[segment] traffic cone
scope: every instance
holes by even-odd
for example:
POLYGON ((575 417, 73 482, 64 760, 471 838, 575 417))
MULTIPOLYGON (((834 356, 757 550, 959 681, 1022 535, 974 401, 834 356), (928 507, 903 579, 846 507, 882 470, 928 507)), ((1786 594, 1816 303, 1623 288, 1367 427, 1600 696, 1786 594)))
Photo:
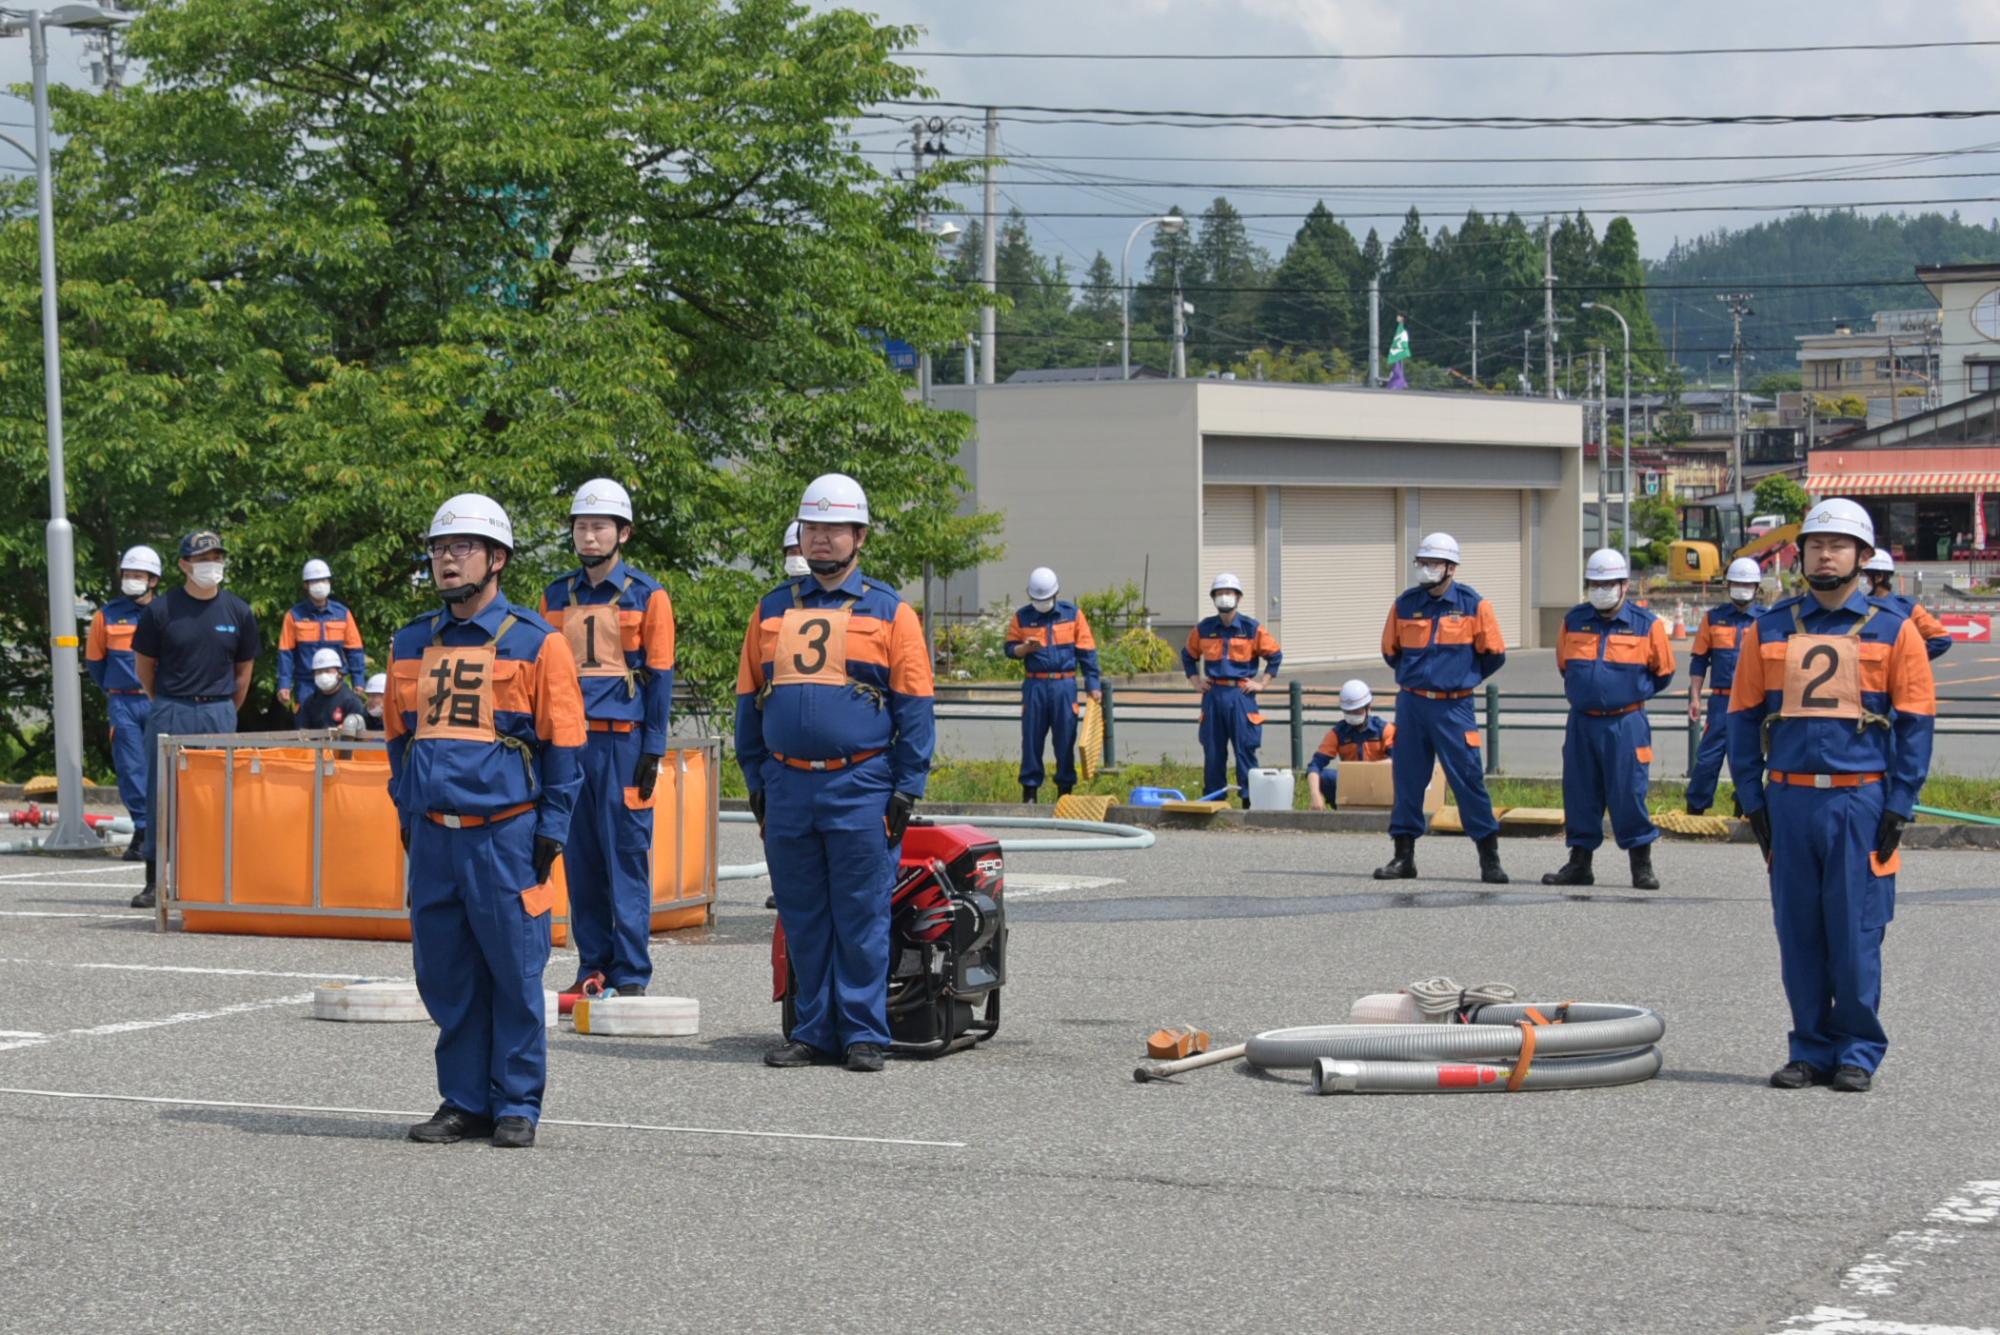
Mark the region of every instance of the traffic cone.
POLYGON ((1686 623, 1686 610, 1684 602, 1677 602, 1672 629, 1672 640, 1684 640, 1688 638, 1688 633, 1686 623))

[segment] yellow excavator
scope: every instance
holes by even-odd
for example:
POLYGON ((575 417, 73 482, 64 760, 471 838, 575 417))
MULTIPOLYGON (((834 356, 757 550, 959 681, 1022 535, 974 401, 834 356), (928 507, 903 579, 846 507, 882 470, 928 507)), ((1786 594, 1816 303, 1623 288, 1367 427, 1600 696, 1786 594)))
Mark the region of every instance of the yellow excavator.
POLYGON ((1767 571, 1788 566, 1796 557, 1799 523, 1764 524, 1753 520, 1746 525, 1742 510, 1732 504, 1696 503, 1681 507, 1682 536, 1670 545, 1670 574, 1675 580, 1704 583, 1721 578, 1730 560, 1749 557, 1767 571))

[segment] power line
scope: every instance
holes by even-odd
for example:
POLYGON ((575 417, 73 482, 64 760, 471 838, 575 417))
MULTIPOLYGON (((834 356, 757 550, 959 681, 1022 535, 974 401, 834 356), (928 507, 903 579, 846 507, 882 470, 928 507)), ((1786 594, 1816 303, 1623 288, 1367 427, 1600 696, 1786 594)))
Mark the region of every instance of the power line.
MULTIPOLYGON (((1492 156, 1359 156, 1123 154, 1053 154, 1021 152, 1002 156, 1006 161, 1029 157, 1042 161, 1342 165, 1462 165, 1635 163, 1892 159, 1914 163, 1941 157, 2000 154, 2000 144, 1989 143, 1959 148, 1886 152, 1815 152, 1739 154, 1492 156)), ((857 150, 864 155, 906 158, 908 149, 870 149, 857 150)), ((871 134, 903 134, 902 129, 871 134)))
POLYGON ((1074 188, 1086 184, 1154 189, 1234 190, 1247 193, 1372 191, 1379 190, 1440 191, 1542 189, 1620 189, 1725 188, 1743 185, 1802 184, 1823 181, 1828 184, 1931 180, 1988 179, 2000 176, 2000 171, 1839 176, 1812 178, 1798 175, 1643 181, 1425 182, 1320 182, 1276 183, 1236 181, 1187 181, 1135 179, 1104 175, 1080 176, 1078 180, 999 180, 1000 185, 1074 188))
MULTIPOLYGON (((1634 215, 1727 212, 1831 212, 1851 209, 2000 203, 2000 196, 1982 196, 1862 201, 1749 204, 1706 203, 1630 208, 1599 207, 1595 212, 1634 215)), ((1048 218, 1136 219, 1152 215, 1145 213, 1114 213, 1083 211, 1042 211, 1025 216, 1048 218)), ((1507 205, 1508 210, 1560 214, 1589 213, 1594 210, 1585 205, 1551 206, 1545 209, 1516 203, 1507 205)), ((1389 212, 1342 212, 1342 219, 1403 219, 1408 209, 1389 212)), ((1298 220, 1299 215, 1291 212, 1239 212, 1237 216, 1244 219, 1275 219, 1298 220)), ((976 216, 977 210, 957 210, 953 216, 976 216)))
MULTIPOLYGON (((1652 294, 1678 292, 1710 293, 1742 285, 1741 277, 1711 282, 1641 283, 1576 282, 1559 279, 1559 289, 1564 292, 1652 294)), ((1522 294, 1541 294, 1543 283, 1399 289, 1384 294, 1401 301, 1422 297, 1522 294)), ((1761 291, 1770 292, 1872 288, 1922 288, 1921 280, 1910 277, 1759 284, 1761 291)), ((1251 294, 1337 295, 1362 296, 1368 291, 1365 285, 1354 287, 1247 285, 1215 285, 1200 283, 1198 289, 1212 293, 1251 294)), ((1091 286, 1087 281, 997 280, 999 287, 1031 287, 1066 286, 1079 289, 1091 286)), ((1135 287, 1147 290, 1165 290, 1142 275, 1134 280, 1135 287)))
MULTIPOLYGON (((1002 122, 1059 124, 1157 125, 1182 128, 1473 129, 1554 129, 1691 128, 1715 126, 1771 126, 1805 124, 1856 124, 1895 121, 1968 120, 2000 116, 2000 109, 1947 109, 1916 111, 1634 116, 1520 115, 1453 116, 1429 114, 1379 114, 1145 109, 1024 104, 993 104, 937 99, 883 99, 878 105, 905 108, 951 108, 963 111, 995 111, 1002 122)), ((862 113, 872 119, 889 118, 886 114, 862 113)))
POLYGON ((932 59, 1221 62, 1408 62, 1682 57, 1699 56, 1808 54, 1851 52, 1873 53, 2000 46, 2000 39, 1893 43, 1870 43, 1701 48, 1372 53, 1297 53, 1051 52, 911 50, 897 54, 932 59))

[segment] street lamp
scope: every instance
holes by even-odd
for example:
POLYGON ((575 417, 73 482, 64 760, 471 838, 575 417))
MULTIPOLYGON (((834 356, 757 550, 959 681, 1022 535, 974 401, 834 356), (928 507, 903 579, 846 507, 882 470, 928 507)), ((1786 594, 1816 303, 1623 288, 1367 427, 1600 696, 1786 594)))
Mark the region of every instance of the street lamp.
POLYGON ((1623 527, 1623 548, 1629 568, 1631 541, 1631 445, 1632 427, 1630 415, 1631 401, 1631 332, 1626 319, 1616 308, 1598 302, 1585 302, 1580 304, 1584 310, 1601 309, 1614 316, 1620 324, 1624 337, 1623 398, 1622 421, 1623 453, 1622 517, 1623 527))
POLYGON ((82 722, 74 568, 74 532, 67 518, 54 237, 46 27, 108 30, 131 20, 91 5, 69 4, 46 10, 0 9, 0 35, 29 33, 33 81, 34 157, 36 165, 49 476, 50 517, 46 531, 50 617, 50 658, 53 682, 52 723, 58 784, 57 821, 42 845, 50 850, 79 850, 100 847, 83 820, 82 722))
POLYGON ((1130 380, 1130 313, 1131 287, 1129 279, 1130 251, 1139 234, 1148 227, 1157 226, 1170 235, 1179 233, 1185 227, 1185 219, 1178 215, 1164 215, 1145 220, 1133 229, 1125 245, 1121 259, 1120 280, 1123 300, 1122 307, 1121 380, 1130 380))

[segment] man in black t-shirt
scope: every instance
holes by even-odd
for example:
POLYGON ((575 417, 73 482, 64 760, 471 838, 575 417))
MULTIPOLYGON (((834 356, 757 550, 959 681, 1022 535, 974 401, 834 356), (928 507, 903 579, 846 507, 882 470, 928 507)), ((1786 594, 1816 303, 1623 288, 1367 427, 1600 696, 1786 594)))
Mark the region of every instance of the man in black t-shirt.
MULTIPOLYGON (((137 677, 153 702, 146 732, 148 810, 157 810, 159 736, 228 733, 237 730, 237 711, 247 696, 255 659, 262 647, 255 617, 246 601, 222 589, 227 554, 218 533, 200 529, 181 540, 179 566, 185 577, 184 585, 155 598, 138 624, 133 639, 137 677)), ((155 907, 156 824, 148 824, 143 850, 147 884, 131 902, 134 908, 155 907)))

